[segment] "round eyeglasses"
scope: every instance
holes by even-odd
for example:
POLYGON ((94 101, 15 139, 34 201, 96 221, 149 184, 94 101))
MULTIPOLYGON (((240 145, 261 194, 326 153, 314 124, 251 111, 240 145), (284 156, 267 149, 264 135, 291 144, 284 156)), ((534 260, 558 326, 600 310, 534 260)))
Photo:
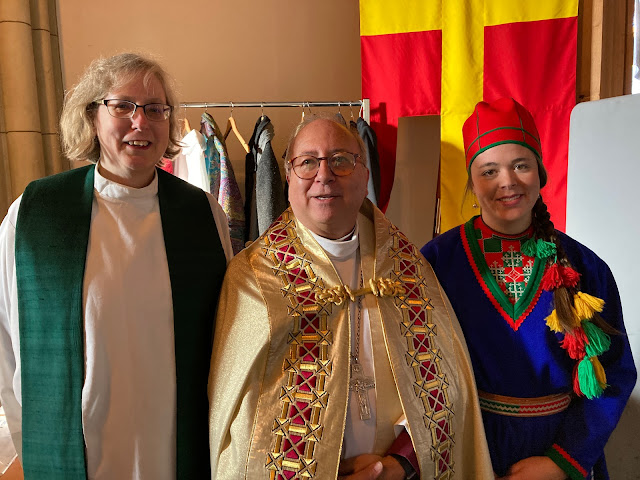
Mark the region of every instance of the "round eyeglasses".
POLYGON ((348 152, 337 152, 328 157, 316 157, 312 155, 300 155, 290 160, 289 163, 297 176, 302 179, 311 179, 316 176, 322 160, 326 160, 329 168, 332 173, 337 176, 349 176, 354 170, 358 159, 361 155, 348 152))
POLYGON ((103 99, 105 100, 93 102, 97 105, 105 105, 107 108, 110 115, 116 118, 132 118, 138 108, 142 108, 148 120, 155 121, 163 121, 168 119, 173 108, 172 106, 160 103, 152 103, 144 105, 139 105, 131 101, 116 99, 103 99))

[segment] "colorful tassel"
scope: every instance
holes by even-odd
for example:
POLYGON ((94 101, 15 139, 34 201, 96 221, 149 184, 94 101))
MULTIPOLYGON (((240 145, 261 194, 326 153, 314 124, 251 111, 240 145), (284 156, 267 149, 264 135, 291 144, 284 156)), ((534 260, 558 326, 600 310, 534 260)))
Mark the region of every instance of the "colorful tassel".
POLYGON ((554 309, 551 314, 547 317, 546 318, 546 323, 549 328, 553 331, 557 333, 562 332, 563 330, 558 317, 557 314, 556 309, 554 309))
POLYGON ((557 251, 556 244, 552 242, 548 242, 541 239, 538 239, 536 247, 537 252, 537 256, 542 259, 548 258, 556 255, 557 251))
POLYGON ((582 320, 588 320, 592 318, 595 312, 588 303, 586 303, 580 299, 577 294, 574 297, 574 308, 577 316, 582 320))
POLYGON ((589 357, 593 366, 594 372, 597 380, 602 390, 603 390, 608 386, 605 372, 603 367, 597 356, 589 357))
POLYGON ((563 280, 558 263, 554 263, 549 265, 541 280, 541 286, 543 290, 551 291, 563 285, 563 280))
POLYGON ((560 344, 562 348, 566 350, 571 359, 578 360, 584 357, 586 353, 585 346, 587 342, 587 337, 584 330, 580 327, 578 327, 571 332, 567 332, 560 344))
POLYGON ((576 287, 579 281, 580 274, 572 268, 568 267, 560 266, 560 274, 562 277, 562 286, 569 288, 576 287))
POLYGON ((535 257, 537 252, 536 243, 535 239, 532 237, 526 241, 522 244, 521 248, 524 255, 531 257, 535 257))
POLYGON ((585 357, 578 365, 578 373, 580 390, 587 398, 591 399, 596 398, 602 395, 603 389, 599 382, 594 368, 594 364, 589 357, 585 357))
POLYGON ((589 321, 582 321, 582 326, 587 337, 586 354, 591 357, 600 355, 609 350, 611 342, 610 336, 604 332, 596 325, 589 321))
POLYGON ((592 318, 595 312, 601 312, 604 305, 604 301, 600 299, 584 293, 579 292, 574 295, 574 304, 578 317, 582 320, 587 320, 592 318))
POLYGON ((580 274, 570 267, 565 267, 557 263, 551 263, 548 267, 541 281, 543 290, 551 291, 561 287, 572 288, 577 286, 580 278, 580 274))
POLYGON ((580 291, 576 295, 584 302, 590 306, 593 310, 598 312, 602 312, 605 302, 601 299, 585 293, 580 291))
POLYGON ((579 380, 578 367, 579 363, 575 363, 572 374, 573 382, 573 390, 577 396, 582 397, 584 396, 580 388, 579 380))

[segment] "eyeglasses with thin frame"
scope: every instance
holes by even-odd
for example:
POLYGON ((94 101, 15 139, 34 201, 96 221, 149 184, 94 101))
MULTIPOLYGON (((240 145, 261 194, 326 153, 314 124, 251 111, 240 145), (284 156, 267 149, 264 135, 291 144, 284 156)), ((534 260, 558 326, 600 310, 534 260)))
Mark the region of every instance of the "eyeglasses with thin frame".
POLYGON ((110 115, 116 118, 132 118, 138 108, 142 108, 148 120, 155 121, 163 121, 169 118, 173 108, 172 106, 160 103, 152 103, 143 105, 139 105, 131 101, 118 99, 105 99, 93 103, 97 105, 105 105, 107 108, 110 115))
POLYGON ((322 160, 326 160, 329 168, 332 173, 337 176, 348 176, 354 171, 357 163, 357 160, 361 155, 348 152, 337 152, 332 155, 327 157, 318 157, 306 154, 298 156, 290 160, 289 163, 297 176, 302 179, 311 179, 316 176, 322 160))

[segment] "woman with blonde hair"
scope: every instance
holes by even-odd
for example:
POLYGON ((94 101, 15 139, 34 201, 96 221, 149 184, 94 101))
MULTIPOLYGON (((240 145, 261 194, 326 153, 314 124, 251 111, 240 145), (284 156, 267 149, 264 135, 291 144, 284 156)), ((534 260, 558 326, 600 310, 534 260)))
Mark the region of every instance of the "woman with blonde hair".
POLYGON ((624 327, 619 296, 614 279, 607 265, 592 251, 554 228, 540 191, 548 179, 543 163, 541 143, 532 115, 512 98, 503 98, 491 103, 480 102, 463 127, 469 189, 476 197, 481 209, 480 215, 436 238, 423 247, 422 252, 433 267, 458 317, 467 342, 474 370, 491 458, 497 478, 536 480, 608 478, 603 449, 622 412, 636 380, 636 372, 624 327))
POLYGON ((155 167, 179 151, 174 92, 169 77, 157 62, 136 54, 126 53, 93 61, 66 98, 61 120, 62 145, 69 160, 91 160, 91 165, 33 182, 11 207, 0 228, 0 396, 26 478, 71 479, 182 479, 205 478, 209 475, 207 382, 215 305, 231 247, 224 214, 213 197, 155 167))

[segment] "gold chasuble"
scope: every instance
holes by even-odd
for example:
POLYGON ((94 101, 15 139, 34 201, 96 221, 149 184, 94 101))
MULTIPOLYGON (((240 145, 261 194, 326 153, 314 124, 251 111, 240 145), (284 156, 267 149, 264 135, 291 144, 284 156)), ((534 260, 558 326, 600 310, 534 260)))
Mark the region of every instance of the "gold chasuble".
POLYGON ((358 215, 361 268, 365 287, 354 292, 343 286, 333 264, 311 234, 288 210, 256 241, 233 259, 227 270, 220 299, 209 384, 212 479, 336 479, 341 455, 349 389, 351 331, 348 304, 364 293, 363 306, 369 314, 375 371, 376 422, 375 454, 384 455, 395 439, 394 425, 404 413, 423 479, 493 479, 470 361, 459 324, 429 264, 419 252, 368 200, 358 215))

